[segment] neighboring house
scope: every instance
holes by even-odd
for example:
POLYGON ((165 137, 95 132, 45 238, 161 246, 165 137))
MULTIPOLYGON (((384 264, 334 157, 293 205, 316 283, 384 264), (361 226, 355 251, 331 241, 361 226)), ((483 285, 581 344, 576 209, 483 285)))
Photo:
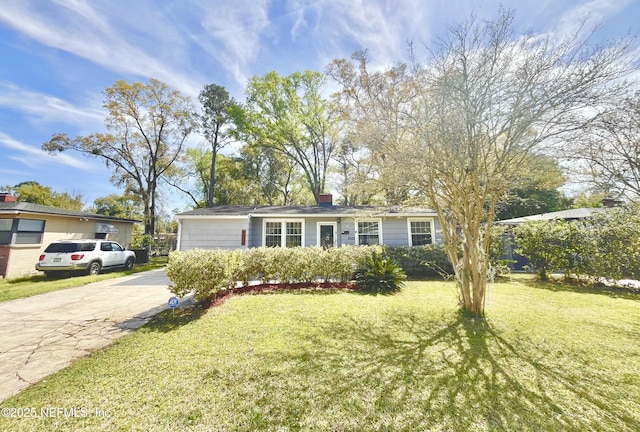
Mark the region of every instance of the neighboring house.
MULTIPOLYGON (((591 216, 595 214, 607 211, 607 208, 577 208, 553 212, 497 221, 496 224, 508 226, 510 228, 524 223, 540 221, 548 221, 559 220, 574 221, 583 219, 591 216)), ((525 270, 525 266, 529 264, 528 259, 514 252, 518 247, 510 231, 507 234, 505 245, 505 259, 511 261, 510 267, 514 270, 525 270)))
POLYGON ((319 206, 221 206, 199 209, 175 215, 179 225, 176 250, 203 249, 227 249, 250 248, 265 246, 280 247, 310 246, 339 247, 343 245, 365 245, 378 244, 404 246, 414 246, 442 242, 440 225, 434 210, 414 208, 385 208, 366 206, 333 206, 331 195, 321 195, 319 206))
POLYGON ((16 202, 16 198, 8 194, 0 194, 0 277, 9 278, 24 276, 35 273, 35 265, 38 261, 40 255, 50 242, 63 239, 76 239, 91 238, 113 240, 126 247, 130 242, 134 223, 140 221, 112 217, 23 202, 16 202))

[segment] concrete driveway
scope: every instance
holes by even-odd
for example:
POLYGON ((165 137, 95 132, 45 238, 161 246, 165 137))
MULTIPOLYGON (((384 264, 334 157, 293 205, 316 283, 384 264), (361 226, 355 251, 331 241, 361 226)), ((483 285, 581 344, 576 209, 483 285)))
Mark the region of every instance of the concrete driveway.
POLYGON ((151 317, 167 307, 167 301, 172 295, 168 289, 169 280, 163 268, 150 271, 94 283, 81 287, 67 289, 17 300, 0 303, 0 402, 49 375, 67 366, 75 360, 111 343, 116 339, 131 332, 149 321, 151 317))

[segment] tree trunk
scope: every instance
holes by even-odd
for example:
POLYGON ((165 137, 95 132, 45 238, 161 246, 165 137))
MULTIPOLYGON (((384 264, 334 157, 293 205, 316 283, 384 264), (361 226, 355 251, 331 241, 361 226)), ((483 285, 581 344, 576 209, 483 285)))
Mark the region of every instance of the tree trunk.
POLYGON ((213 207, 215 203, 214 201, 216 181, 215 177, 216 171, 217 150, 214 149, 212 152, 212 156, 210 174, 209 187, 207 201, 207 207, 213 207))

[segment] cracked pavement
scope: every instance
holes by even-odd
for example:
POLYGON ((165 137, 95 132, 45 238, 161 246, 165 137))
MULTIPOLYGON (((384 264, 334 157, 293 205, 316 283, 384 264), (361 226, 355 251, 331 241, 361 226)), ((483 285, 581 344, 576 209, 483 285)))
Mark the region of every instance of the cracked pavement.
POLYGON ((21 299, 0 303, 0 402, 12 396, 49 375, 69 365, 75 360, 112 343, 115 339, 130 333, 145 324, 156 314, 168 307, 167 302, 172 295, 168 288, 169 281, 163 268, 133 275, 93 283, 82 287, 72 288, 21 299))

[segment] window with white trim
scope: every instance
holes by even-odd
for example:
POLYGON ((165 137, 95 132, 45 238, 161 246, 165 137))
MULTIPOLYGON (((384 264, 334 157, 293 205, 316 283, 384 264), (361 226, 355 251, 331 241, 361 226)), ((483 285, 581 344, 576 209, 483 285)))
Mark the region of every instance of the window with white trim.
POLYGON ((264 246, 271 247, 280 247, 282 243, 282 222, 265 222, 265 237, 264 246))
POLYGON ((380 227, 381 223, 380 220, 366 220, 362 221, 357 221, 357 231, 358 245, 373 245, 382 244, 382 239, 380 227))
POLYGON ((291 220, 287 221, 279 220, 264 220, 264 226, 263 245, 269 247, 294 247, 303 246, 304 242, 304 238, 303 234, 304 230, 304 225, 302 220, 291 220))
POLYGON ((413 219, 408 219, 409 236, 410 246, 417 246, 433 244, 433 218, 413 219))

